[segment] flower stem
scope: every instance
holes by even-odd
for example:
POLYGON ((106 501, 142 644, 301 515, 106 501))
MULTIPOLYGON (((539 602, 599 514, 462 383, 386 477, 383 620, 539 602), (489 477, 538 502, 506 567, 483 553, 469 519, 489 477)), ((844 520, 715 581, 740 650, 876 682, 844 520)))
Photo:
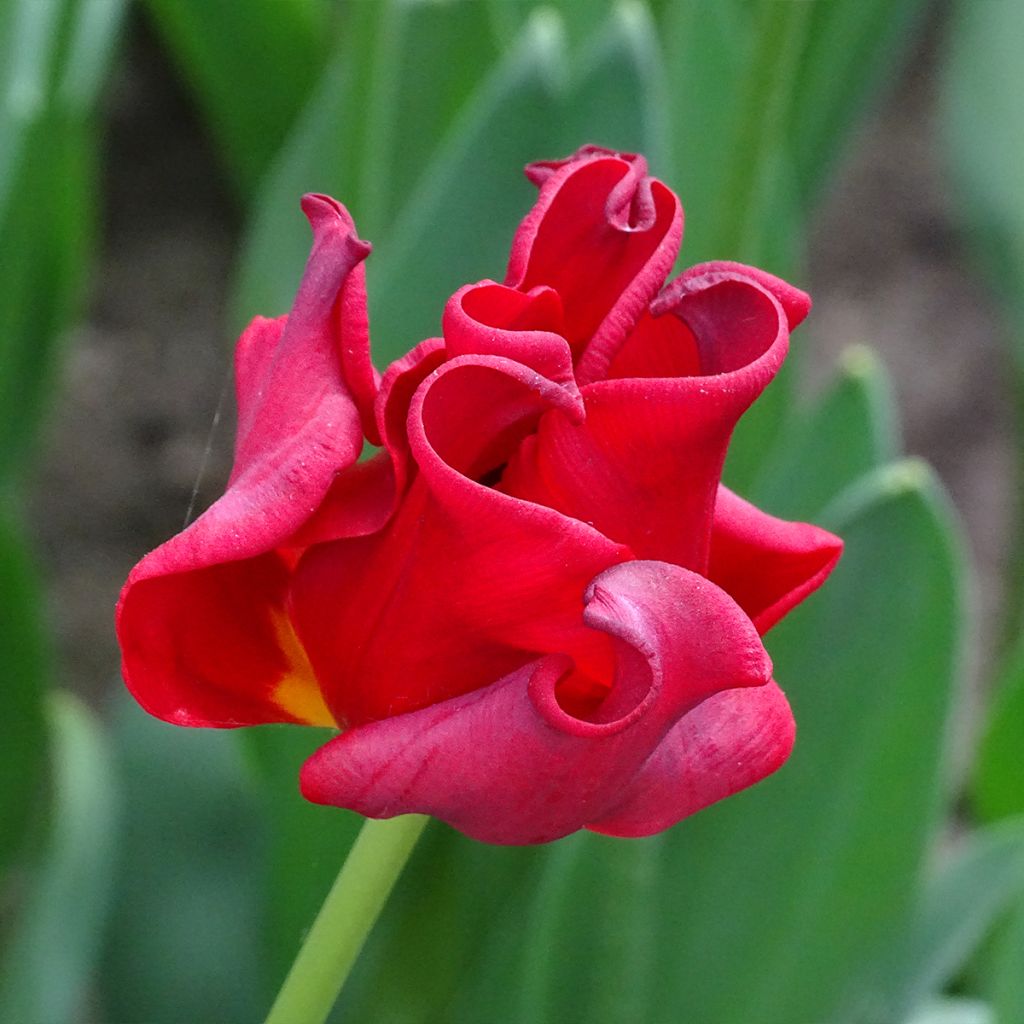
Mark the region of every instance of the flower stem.
POLYGON ((266 1024, 324 1024, 363 945, 429 818, 422 815, 404 815, 393 819, 379 820, 368 819, 364 824, 318 914, 266 1019, 266 1024))

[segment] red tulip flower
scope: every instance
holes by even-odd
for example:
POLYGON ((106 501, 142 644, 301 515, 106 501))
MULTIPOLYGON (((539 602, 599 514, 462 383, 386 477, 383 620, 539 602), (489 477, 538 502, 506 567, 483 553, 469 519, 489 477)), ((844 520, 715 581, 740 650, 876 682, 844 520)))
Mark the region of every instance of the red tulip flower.
POLYGON ((791 752, 795 725, 760 636, 823 581, 839 558, 841 541, 817 527, 772 518, 720 485, 731 430, 783 363, 790 333, 810 309, 806 294, 759 270, 724 261, 694 267, 663 288, 681 241, 682 214, 678 198, 636 156, 587 147, 568 160, 529 167, 540 198, 514 236, 506 281, 469 284, 447 301, 442 336, 424 341, 380 376, 370 361, 363 261, 370 252, 343 206, 322 195, 303 199, 315 241, 292 311, 279 319, 254 319, 235 353, 239 423, 233 472, 226 491, 194 524, 140 561, 124 588, 117 614, 124 676, 135 698, 152 714, 179 725, 229 727, 286 721, 340 729, 301 769, 304 796, 380 818, 413 811, 436 816, 475 838, 496 843, 536 843, 586 828, 618 836, 650 835, 774 772, 791 752), (366 441, 380 450, 359 462, 366 441))

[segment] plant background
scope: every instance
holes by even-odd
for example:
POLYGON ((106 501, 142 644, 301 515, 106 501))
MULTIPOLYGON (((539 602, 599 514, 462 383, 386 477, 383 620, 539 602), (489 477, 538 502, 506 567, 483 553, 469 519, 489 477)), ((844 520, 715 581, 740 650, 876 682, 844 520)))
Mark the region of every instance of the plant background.
MULTIPOLYGON (((679 191, 689 214, 684 261, 719 255, 766 263, 812 291, 816 311, 797 337, 793 393, 746 432, 731 471, 773 511, 850 525, 849 569, 769 642, 801 721, 801 759, 788 774, 651 842, 622 844, 583 836, 541 851, 492 851, 433 828, 344 999, 351 1019, 505 1021, 886 1022, 1024 1020, 1024 778, 1024 659, 1013 654, 1019 616, 1017 379, 1024 213, 993 168, 1024 154, 1020 113, 1006 99, 1024 72, 1008 41, 1024 37, 1012 0, 924 8, 919 2, 833 3, 679 3, 570 6, 563 12, 569 82, 555 107, 545 107, 543 53, 560 14, 517 3, 260 3, 246 23, 229 0, 200 7, 170 0, 133 5, 57 2, 53 88, 33 137, 8 86, 4 132, 24 142, 20 177, 0 177, 6 344, 0 351, 9 408, 39 392, 46 414, 33 447, 23 417, 0 422, 4 475, 0 658, 13 709, 4 726, 0 1018, 36 1021, 253 1020, 263 1011, 357 824, 346 815, 302 806, 294 792, 295 765, 310 736, 271 728, 241 736, 173 730, 148 721, 119 690, 110 614, 121 582, 139 555, 179 529, 199 476, 198 509, 219 493, 230 464, 229 341, 245 314, 284 310, 307 243, 295 199, 317 173, 353 208, 385 282, 414 280, 400 304, 380 284, 373 318, 392 357, 402 333, 437 315, 446 294, 414 266, 426 219, 443 210, 460 157, 505 199, 496 221, 514 223, 531 201, 518 167, 529 156, 554 156, 640 120, 658 173, 679 191), (441 47, 464 72, 430 95, 457 120, 439 160, 426 127, 396 160, 395 136, 409 129, 398 66, 423 90, 440 77, 429 57, 441 47), (926 458, 952 496, 956 515, 919 463, 891 462, 900 449, 926 458), (492 107, 474 125, 458 114, 490 96, 492 107), (739 215, 716 195, 760 196, 739 215), (903 434, 897 441, 884 366, 890 371, 903 434), (92 42, 76 50, 74 25, 94 23, 92 42), (376 189, 371 156, 390 172, 376 189), (968 535, 966 579, 956 535, 968 535), (791 195, 764 187, 795 180, 791 195)), ((10 44, 20 5, 12 3, 0 24, 10 44)), ((500 274, 493 261, 465 275, 500 274)), ((480 250, 501 253, 507 233, 480 250)))

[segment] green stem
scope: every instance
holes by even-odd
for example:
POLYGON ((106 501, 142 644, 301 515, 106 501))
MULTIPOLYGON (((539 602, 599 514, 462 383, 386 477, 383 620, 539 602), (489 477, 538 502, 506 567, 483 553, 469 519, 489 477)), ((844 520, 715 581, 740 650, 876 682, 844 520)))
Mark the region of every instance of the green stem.
POLYGON ((266 1024, 324 1024, 363 945, 429 818, 421 815, 405 815, 387 820, 366 820, 297 956, 266 1020, 266 1024))

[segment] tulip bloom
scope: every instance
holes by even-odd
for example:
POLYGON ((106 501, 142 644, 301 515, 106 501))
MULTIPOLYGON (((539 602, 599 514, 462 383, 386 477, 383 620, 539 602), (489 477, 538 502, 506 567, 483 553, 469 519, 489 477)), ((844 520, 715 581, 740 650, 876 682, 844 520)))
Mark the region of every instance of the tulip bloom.
POLYGON ((381 818, 412 811, 435 815, 475 838, 500 844, 550 841, 584 827, 616 836, 648 836, 770 774, 788 758, 794 722, 760 636, 823 581, 839 557, 842 542, 820 528, 771 518, 720 484, 730 432, 785 358, 790 332, 810 309, 806 294, 759 270, 724 261, 694 267, 663 288, 683 234, 680 201, 636 156, 587 147, 567 160, 530 165, 540 196, 513 239, 506 281, 468 284, 447 301, 442 336, 424 341, 379 376, 370 359, 363 262, 369 251, 344 207, 323 195, 303 198, 315 242, 290 314, 251 322, 237 345, 236 372, 239 419, 234 468, 225 494, 189 527, 143 559, 126 583, 117 612, 124 678, 147 711, 176 725, 229 727, 286 721, 340 729, 303 767, 300 787, 307 798, 381 818), (359 462, 365 441, 380 450, 359 462))

